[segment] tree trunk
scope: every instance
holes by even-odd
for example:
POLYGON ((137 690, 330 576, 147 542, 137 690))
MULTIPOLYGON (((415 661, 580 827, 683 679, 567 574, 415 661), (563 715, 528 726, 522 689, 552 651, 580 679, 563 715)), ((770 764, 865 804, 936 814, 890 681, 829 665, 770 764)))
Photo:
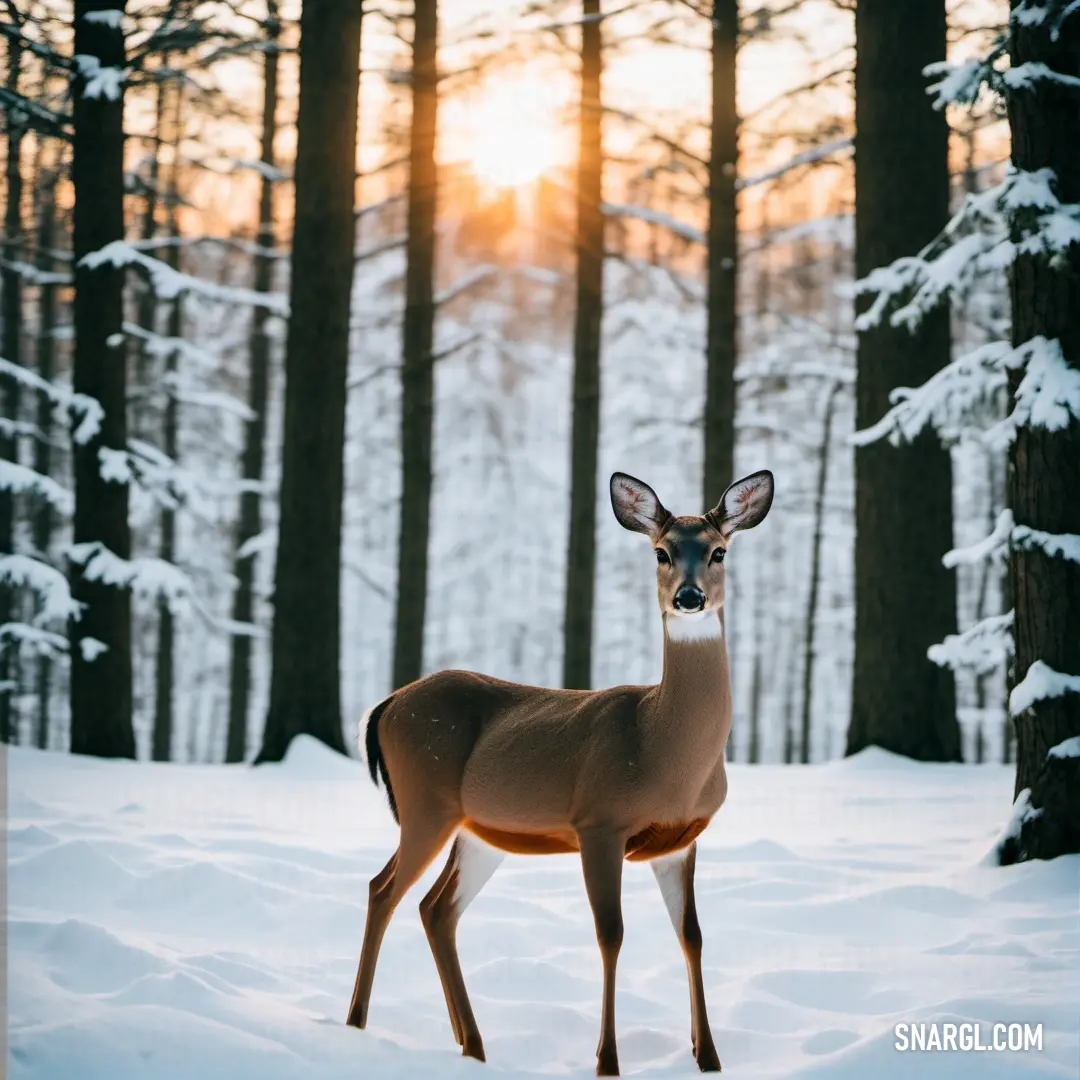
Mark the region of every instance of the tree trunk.
MULTIPOLYGON (((173 695, 175 660, 174 649, 175 631, 173 614, 167 600, 160 597, 157 602, 159 622, 155 676, 155 707, 152 744, 152 757, 154 761, 169 761, 173 757, 171 752, 174 724, 174 706, 173 695)), ((178 408, 175 395, 170 391, 165 408, 162 451, 172 460, 176 462, 177 450, 178 408)), ((171 563, 175 561, 175 511, 167 507, 162 509, 159 554, 164 561, 171 563)), ((169 322, 170 337, 181 328, 181 303, 179 297, 173 301, 169 322)), ((176 373, 176 353, 172 352, 167 362, 167 373, 176 373)))
POLYGON ((825 513, 825 499, 830 453, 832 426, 836 403, 842 384, 834 381, 827 394, 824 415, 815 495, 810 577, 804 640, 800 762, 806 765, 811 760, 811 726, 817 616, 819 601, 821 570, 821 558, 825 513))
MULTIPOLYGON (((166 95, 169 81, 160 73, 169 66, 169 54, 164 54, 161 61, 155 101, 155 117, 148 173, 148 187, 139 229, 141 238, 146 242, 154 239, 157 232, 157 209, 160 202, 160 154, 165 118, 166 95)), ((151 388, 153 381, 153 355, 147 341, 139 339, 135 347, 135 393, 139 395, 132 410, 132 422, 135 434, 147 439, 152 426, 151 411, 151 388)), ((138 304, 138 325, 149 332, 156 332, 158 303, 155 291, 151 283, 143 282, 138 304)))
POLYGON ((736 296, 738 256, 737 239, 736 175, 738 122, 736 107, 736 70, 738 22, 738 0, 714 0, 712 24, 712 121, 709 178, 709 210, 707 272, 706 389, 704 407, 704 506, 712 506, 734 477, 736 336, 737 332, 736 296))
MULTIPOLYGON (((1049 749, 1080 734, 1080 692, 1067 692, 1037 701, 1015 717, 1017 768, 1015 793, 1028 789, 1034 813, 1027 819, 1013 849, 1003 853, 1005 862, 1080 852, 1080 757, 1048 757, 1049 749)), ((1080 676, 1080 563, 1013 546, 1009 573, 1015 609, 1015 662, 1009 688, 1025 677, 1036 660, 1063 674, 1080 676)), ((1008 500, 1018 524, 1055 534, 1080 534, 1080 420, 1074 414, 1066 428, 1054 431, 1026 424, 1020 427, 1009 454, 1008 500)), ((1008 95, 1013 165, 1022 171, 1053 170, 1056 193, 1062 204, 1080 204, 1080 119, 1075 88, 1047 76, 1008 95)), ((1039 335, 1059 343, 1066 362, 1074 373, 1080 368, 1080 246, 1075 244, 1052 260, 1039 255, 1019 254, 1013 264, 1010 284, 1013 345, 1019 345, 1039 335)), ((1056 41, 1051 32, 1057 21, 1049 16, 1040 23, 1015 18, 1019 0, 1012 0, 1011 65, 1044 65, 1064 79, 1080 79, 1080 25, 1074 17, 1063 20, 1056 41)), ((1013 240, 1020 241, 1026 221, 1013 221, 1013 240)), ((1024 372, 1009 373, 1014 393, 1024 372)))
MULTIPOLYGON (((173 613, 166 598, 158 597, 158 636, 155 672, 155 707, 152 737, 152 757, 154 761, 171 761, 174 724, 175 626, 173 613)), ((169 243, 166 262, 175 270, 180 270, 179 224, 177 215, 179 155, 182 136, 182 110, 184 83, 178 79, 175 88, 175 108, 173 126, 171 175, 168 197, 169 243)), ((173 349, 167 357, 164 376, 165 404, 162 432, 162 451, 173 464, 178 466, 178 447, 179 407, 175 382, 178 368, 178 353, 173 349)), ((171 565, 175 560, 176 521, 174 508, 164 506, 161 513, 160 557, 171 565)), ((172 300, 167 330, 168 337, 179 339, 182 335, 182 292, 172 300)))
MULTIPOLYGON (((872 744, 921 760, 961 760, 953 673, 929 662, 926 649, 957 629, 954 576, 941 565, 942 555, 952 547, 952 469, 949 453, 930 429, 900 449, 881 442, 856 449, 855 635, 852 711, 846 747, 850 755, 872 744)), ((943 113, 933 109, 921 70, 946 54, 944 0, 915 0, 902 4, 871 0, 856 6, 856 273, 859 278, 899 257, 913 254, 938 234, 948 220, 948 131, 943 113)), ((912 334, 884 325, 859 334, 855 424, 861 429, 879 420, 889 407, 892 387, 920 385, 947 364, 950 354, 949 311, 942 305, 912 334)))
POLYGON ((579 159, 577 181, 577 262, 572 405, 571 498, 567 558, 564 629, 563 686, 585 690, 591 686, 592 632, 595 579, 595 536, 600 405, 600 348, 603 296, 604 223, 601 210, 602 188, 601 37, 600 0, 583 0, 579 159))
MULTIPOLYGON (((4 217, 4 264, 0 277, 2 300, 0 311, 3 329, 0 345, 3 358, 14 364, 21 363, 22 299, 21 275, 14 265, 19 256, 22 240, 22 142, 25 128, 17 121, 15 110, 8 109, 7 114, 6 207, 4 217)), ((13 728, 13 695, 10 684, 15 682, 18 665, 16 641, 0 642, 0 741, 9 742, 17 732, 13 728)), ((14 491, 0 487, 0 555, 14 554, 14 491)), ((21 396, 19 381, 4 376, 0 381, 4 417, 13 422, 18 422, 21 396)), ((8 65, 7 90, 18 93, 22 53, 21 39, 14 34, 8 38, 8 65)), ((16 617, 15 591, 11 585, 0 582, 0 627, 16 617)), ((13 429, 10 435, 0 430, 0 460, 18 461, 18 437, 13 429)))
POLYGON ((437 105, 437 0, 415 0, 412 77, 413 106, 408 197, 406 300, 402 337, 402 404, 401 425, 402 469, 395 632, 392 677, 394 689, 420 678, 422 671, 426 599, 432 464, 433 390, 434 377, 433 344, 435 312, 433 290, 437 180, 434 154, 437 105))
MULTIPOLYGON (((123 270, 107 264, 92 270, 80 263, 87 255, 124 236, 123 83, 114 98, 102 93, 87 97, 87 77, 77 72, 73 88, 74 133, 72 171, 75 194, 73 241, 75 264, 74 328, 75 332, 73 390, 96 398, 105 412, 100 429, 88 442, 73 445, 75 500, 73 527, 74 543, 99 543, 122 560, 131 557, 127 486, 102 480, 98 454, 102 447, 124 452, 127 442, 125 356, 121 337, 123 270)), ((71 633, 71 751, 106 756, 135 757, 135 745, 132 721, 131 595, 126 589, 85 580, 80 567, 72 565, 72 595, 87 606, 71 633)), ((104 68, 124 69, 125 45, 120 21, 89 21, 87 14, 125 8, 124 0, 76 0, 74 11, 74 55, 92 58, 104 68)))
MULTIPOLYGON (((243 480, 252 487, 242 492, 234 573, 238 582, 233 602, 232 618, 236 623, 251 624, 254 617, 254 580, 257 555, 240 556, 239 551, 262 531, 260 484, 263 479, 271 343, 267 331, 268 312, 260 306, 253 310, 249 341, 250 373, 247 402, 253 416, 246 423, 242 466, 243 480)), ((280 25, 277 0, 268 0, 266 28, 268 43, 264 56, 264 74, 261 161, 266 168, 262 171, 257 246, 254 262, 254 290, 268 293, 273 281, 273 259, 271 253, 275 244, 273 194, 274 145, 277 129, 278 70, 280 25)), ((229 710, 225 761, 233 763, 243 761, 246 754, 253 640, 249 635, 235 634, 231 641, 229 710)))
MULTIPOLYGON (((44 274, 54 271, 52 251, 55 241, 56 207, 54 200, 58 174, 51 168, 44 171, 38 180, 37 266, 44 274)), ((55 330, 57 319, 57 287, 50 283, 43 283, 40 288, 37 351, 38 376, 46 383, 51 383, 55 375, 55 330)), ((53 403, 48 394, 41 391, 37 398, 36 421, 39 434, 35 442, 34 470, 43 476, 50 476, 52 471, 53 403)), ((36 684, 37 701, 36 744, 40 749, 47 749, 49 742, 49 710, 52 685, 53 661, 47 654, 38 658, 36 684)), ((33 521, 34 548, 43 560, 48 561, 54 526, 54 514, 51 502, 41 499, 35 509, 33 521)))
POLYGON ((751 692, 747 762, 756 765, 760 760, 760 719, 762 690, 761 671, 761 641, 759 635, 756 638, 752 669, 751 692))
POLYGON ((300 84, 289 324, 285 364, 286 381, 279 530, 276 562, 270 703, 258 762, 281 760, 295 734, 307 733, 344 753, 340 699, 340 569, 350 302, 354 264, 354 196, 356 167, 361 7, 359 0, 304 0, 301 17, 300 84))

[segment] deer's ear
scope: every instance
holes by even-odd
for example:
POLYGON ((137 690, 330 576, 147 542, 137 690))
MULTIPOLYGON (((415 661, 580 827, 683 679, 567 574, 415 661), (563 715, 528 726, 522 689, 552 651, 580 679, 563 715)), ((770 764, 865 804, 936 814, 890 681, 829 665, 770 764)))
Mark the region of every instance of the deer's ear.
POLYGON ((768 513, 772 503, 774 492, 773 474, 766 469, 752 474, 731 484, 724 493, 716 507, 705 515, 726 539, 737 531, 752 528, 760 523, 768 513))
POLYGON ((610 478, 610 493, 613 510, 618 521, 624 528, 654 537, 660 532, 671 516, 663 506, 650 486, 624 473, 616 472, 610 478))

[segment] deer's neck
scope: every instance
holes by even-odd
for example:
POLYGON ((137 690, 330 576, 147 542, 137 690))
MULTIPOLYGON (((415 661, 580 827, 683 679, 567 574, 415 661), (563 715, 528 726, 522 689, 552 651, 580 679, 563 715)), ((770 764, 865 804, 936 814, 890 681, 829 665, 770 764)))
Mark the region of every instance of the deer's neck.
POLYGON ((695 616, 665 616, 663 672, 657 699, 659 712, 673 728, 708 736, 710 741, 718 740, 721 750, 729 737, 731 728, 731 698, 729 668, 724 629, 723 610, 695 616))

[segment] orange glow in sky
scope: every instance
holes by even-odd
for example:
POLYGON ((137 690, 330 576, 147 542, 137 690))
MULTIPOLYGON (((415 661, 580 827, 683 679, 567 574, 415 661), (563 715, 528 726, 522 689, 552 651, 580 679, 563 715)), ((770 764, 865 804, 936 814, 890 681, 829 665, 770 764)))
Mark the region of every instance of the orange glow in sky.
POLYGON ((464 154, 477 178, 483 183, 500 188, 521 186, 532 182, 562 163, 565 126, 561 124, 552 102, 551 88, 540 79, 523 74, 488 82, 470 107, 462 110, 458 134, 464 154))

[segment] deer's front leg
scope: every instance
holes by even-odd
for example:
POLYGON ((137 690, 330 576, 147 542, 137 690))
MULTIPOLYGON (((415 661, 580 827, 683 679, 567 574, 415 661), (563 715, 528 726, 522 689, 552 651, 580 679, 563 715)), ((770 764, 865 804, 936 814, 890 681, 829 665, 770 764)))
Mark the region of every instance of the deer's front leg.
POLYGON ((689 977, 691 1005, 691 1033, 694 1056, 701 1071, 721 1071, 721 1066, 713 1040, 707 1016, 701 963, 702 951, 702 937, 697 915, 694 891, 694 873, 696 862, 696 842, 681 852, 651 861, 651 865, 684 953, 689 977))
POLYGON ((621 908, 621 883, 625 838, 620 834, 597 830, 578 834, 585 885, 594 920, 603 966, 603 994, 600 1042, 597 1051, 597 1076, 619 1076, 615 1024, 615 985, 616 965, 623 938, 623 924, 621 908))

